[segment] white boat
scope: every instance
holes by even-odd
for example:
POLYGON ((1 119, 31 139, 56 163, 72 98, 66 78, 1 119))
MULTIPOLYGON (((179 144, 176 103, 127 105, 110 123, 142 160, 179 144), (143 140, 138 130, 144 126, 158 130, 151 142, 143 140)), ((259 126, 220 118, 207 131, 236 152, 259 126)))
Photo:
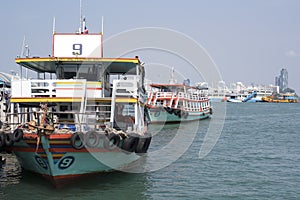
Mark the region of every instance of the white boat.
POLYGON ((238 103, 245 102, 243 100, 239 99, 227 99, 227 102, 238 103))
POLYGON ((270 96, 273 94, 274 90, 275 89, 260 89, 256 91, 256 96, 251 99, 252 102, 263 102, 263 97, 270 96))

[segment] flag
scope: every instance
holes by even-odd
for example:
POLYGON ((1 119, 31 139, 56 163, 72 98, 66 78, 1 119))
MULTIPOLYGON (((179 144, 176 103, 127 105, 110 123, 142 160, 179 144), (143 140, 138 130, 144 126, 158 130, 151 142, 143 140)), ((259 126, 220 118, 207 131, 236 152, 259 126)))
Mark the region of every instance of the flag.
POLYGON ((83 24, 82 24, 84 28, 83 32, 81 33, 84 34, 88 34, 88 30, 86 26, 86 20, 84 16, 83 20, 83 24))
POLYGON ((88 34, 88 30, 85 26, 83 33, 84 34, 88 34))

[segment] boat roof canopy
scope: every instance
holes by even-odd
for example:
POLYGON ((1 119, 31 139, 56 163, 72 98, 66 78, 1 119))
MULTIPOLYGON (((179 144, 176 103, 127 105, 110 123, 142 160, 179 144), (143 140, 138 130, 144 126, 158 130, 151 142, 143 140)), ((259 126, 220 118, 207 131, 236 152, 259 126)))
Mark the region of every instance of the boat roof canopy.
POLYGON ((16 57, 15 62, 20 65, 31 70, 41 73, 56 73, 56 70, 58 66, 63 66, 67 67, 69 66, 92 65, 100 65, 109 66, 109 68, 111 73, 120 73, 124 71, 127 71, 136 67, 136 65, 140 63, 139 59, 137 58, 62 58, 52 57, 48 57, 46 58, 17 58, 16 57))
POLYGON ((191 88, 192 89, 198 89, 200 88, 195 87, 182 84, 150 84, 151 87, 156 88, 164 89, 171 88, 175 88, 173 89, 178 88, 182 88, 186 87, 187 89, 191 88))

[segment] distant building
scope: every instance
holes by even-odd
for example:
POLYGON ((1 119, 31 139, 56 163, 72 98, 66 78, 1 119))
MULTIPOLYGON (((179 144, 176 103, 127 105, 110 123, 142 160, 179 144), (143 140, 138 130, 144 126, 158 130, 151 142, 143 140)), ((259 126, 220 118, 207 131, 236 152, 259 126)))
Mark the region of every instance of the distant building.
POLYGON ((288 73, 286 69, 282 69, 279 76, 277 77, 275 77, 275 85, 279 87, 279 92, 281 92, 285 91, 288 87, 288 73))

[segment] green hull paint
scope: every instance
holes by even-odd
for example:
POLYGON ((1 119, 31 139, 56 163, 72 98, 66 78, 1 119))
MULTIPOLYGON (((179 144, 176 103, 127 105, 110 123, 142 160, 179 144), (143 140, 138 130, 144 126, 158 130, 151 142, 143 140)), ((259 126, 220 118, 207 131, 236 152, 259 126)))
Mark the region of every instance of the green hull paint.
POLYGON ((151 107, 150 112, 151 123, 176 123, 192 121, 204 119, 209 118, 211 114, 210 115, 209 111, 205 112, 189 112, 189 113, 186 117, 180 116, 182 117, 179 117, 173 113, 171 114, 167 112, 167 111, 163 109, 158 109, 152 108, 151 107))
POLYGON ((91 150, 89 153, 88 149, 83 148, 82 150, 88 150, 83 152, 77 151, 70 145, 64 149, 69 149, 68 152, 57 152, 55 148, 51 148, 51 153, 49 150, 49 140, 42 136, 42 145, 40 145, 37 152, 35 150, 36 146, 29 146, 24 140, 13 145, 12 149, 17 157, 22 167, 26 170, 34 172, 39 174, 48 176, 54 178, 58 176, 69 175, 82 175, 101 172, 106 172, 119 169, 128 165, 133 162, 137 160, 140 156, 134 153, 125 153, 119 150, 115 150, 111 151, 105 150, 102 147, 90 149, 91 150), (58 158, 55 156, 59 155, 58 158))

